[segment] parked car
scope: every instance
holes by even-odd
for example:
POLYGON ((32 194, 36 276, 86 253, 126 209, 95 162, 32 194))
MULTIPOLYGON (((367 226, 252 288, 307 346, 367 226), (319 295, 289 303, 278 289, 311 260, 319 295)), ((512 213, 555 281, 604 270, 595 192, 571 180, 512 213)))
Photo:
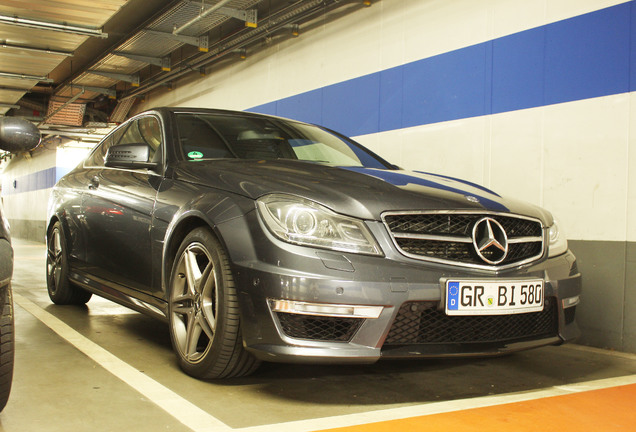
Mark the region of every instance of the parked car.
MULTIPOLYGON (((0 412, 5 408, 9 398, 13 380, 14 358, 14 328, 13 297, 11 283, 13 272, 13 250, 11 245, 10 228, 0 201, 0 412)), ((0 149, 5 151, 18 153, 34 149, 40 142, 40 133, 36 126, 22 118, 2 117, 0 121, 0 149)))
POLYGON ((233 377, 252 373, 261 361, 324 363, 370 363, 385 358, 491 355, 570 341, 579 335, 574 313, 582 291, 576 261, 552 215, 539 207, 508 199, 475 184, 435 174, 402 170, 347 137, 318 126, 252 113, 183 108, 158 108, 135 116, 109 134, 79 166, 59 181, 51 196, 48 235, 47 282, 50 297, 55 304, 85 304, 93 293, 166 321, 180 366, 186 373, 199 378, 233 377))

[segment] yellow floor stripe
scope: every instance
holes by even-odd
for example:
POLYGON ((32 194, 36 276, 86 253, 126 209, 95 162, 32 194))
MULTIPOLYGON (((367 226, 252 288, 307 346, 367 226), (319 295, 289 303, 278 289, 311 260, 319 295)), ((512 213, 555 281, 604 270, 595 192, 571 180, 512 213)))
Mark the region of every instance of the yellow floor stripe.
MULTIPOLYGON (((431 403, 427 404, 347 415, 251 427, 234 430, 238 432, 310 432, 358 426, 362 427, 353 431, 372 430, 373 424, 405 419, 410 421, 414 418, 421 418, 423 422, 431 416, 448 413, 455 413, 478 408, 484 408, 506 404, 530 401, 621 386, 636 384, 636 375, 626 376, 572 384, 533 391, 509 394, 479 397, 475 398, 431 403)), ((419 423, 419 430, 428 430, 423 427, 424 423, 419 423)), ((565 418, 572 413, 561 413, 565 418)))

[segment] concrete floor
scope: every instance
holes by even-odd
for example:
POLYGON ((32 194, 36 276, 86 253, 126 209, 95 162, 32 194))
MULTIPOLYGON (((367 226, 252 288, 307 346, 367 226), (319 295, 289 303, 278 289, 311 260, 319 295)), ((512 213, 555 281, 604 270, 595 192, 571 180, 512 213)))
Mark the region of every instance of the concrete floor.
POLYGON ((570 345, 544 348, 493 359, 386 362, 364 366, 309 366, 265 364, 251 377, 217 382, 205 382, 192 379, 179 370, 170 343, 167 327, 162 323, 94 296, 86 307, 64 307, 52 305, 46 293, 44 261, 45 247, 37 243, 14 240, 15 268, 13 281, 16 329, 16 354, 13 387, 8 405, 0 415, 0 431, 191 431, 284 431, 317 430, 364 423, 376 418, 400 418, 430 412, 441 412, 548 394, 586 390, 589 382, 611 378, 609 386, 636 383, 636 356, 570 345))

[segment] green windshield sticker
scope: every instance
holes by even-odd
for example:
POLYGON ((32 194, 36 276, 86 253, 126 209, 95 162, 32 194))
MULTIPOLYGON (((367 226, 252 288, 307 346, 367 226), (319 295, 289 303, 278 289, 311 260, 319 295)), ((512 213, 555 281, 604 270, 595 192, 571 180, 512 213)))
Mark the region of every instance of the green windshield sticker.
POLYGON ((196 151, 192 151, 188 153, 187 156, 192 159, 199 159, 203 158, 203 154, 200 152, 196 151))

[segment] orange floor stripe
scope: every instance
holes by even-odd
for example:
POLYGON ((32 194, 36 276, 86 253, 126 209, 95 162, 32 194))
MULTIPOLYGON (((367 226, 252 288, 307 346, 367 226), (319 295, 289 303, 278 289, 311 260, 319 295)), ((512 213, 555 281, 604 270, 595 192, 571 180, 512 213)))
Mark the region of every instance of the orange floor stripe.
POLYGON ((490 432, 507 431, 521 432, 528 431, 595 432, 636 431, 636 384, 527 401, 418 417, 328 430, 334 432, 405 432, 409 431, 452 432, 486 431, 490 432))

